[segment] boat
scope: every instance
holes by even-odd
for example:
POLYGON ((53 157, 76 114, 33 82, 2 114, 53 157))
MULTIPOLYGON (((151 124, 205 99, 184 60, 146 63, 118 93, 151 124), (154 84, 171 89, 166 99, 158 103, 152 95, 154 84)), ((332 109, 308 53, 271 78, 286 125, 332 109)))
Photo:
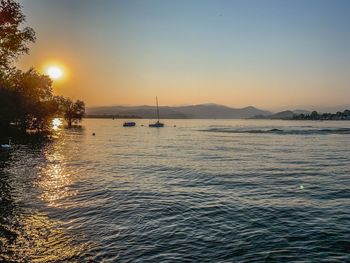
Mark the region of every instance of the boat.
POLYGON ((154 124, 149 124, 149 127, 152 127, 157 128, 164 127, 164 124, 160 122, 159 113, 158 100, 156 96, 156 100, 157 114, 157 122, 153 123, 154 124))
POLYGON ((157 122, 153 124, 149 124, 149 127, 156 127, 154 128, 164 127, 164 124, 159 122, 158 120, 157 122))
POLYGON ((135 122, 124 122, 123 127, 133 127, 137 124, 135 122))

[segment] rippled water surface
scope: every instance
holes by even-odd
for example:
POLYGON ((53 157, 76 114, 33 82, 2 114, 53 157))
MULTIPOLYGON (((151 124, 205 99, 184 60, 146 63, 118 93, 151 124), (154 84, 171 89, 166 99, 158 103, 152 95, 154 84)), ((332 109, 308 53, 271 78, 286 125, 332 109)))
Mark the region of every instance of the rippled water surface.
POLYGON ((333 122, 229 120, 165 120, 166 127, 160 129, 148 128, 149 120, 137 120, 137 127, 123 128, 121 120, 97 120, 89 119, 84 121, 83 128, 70 130, 58 129, 52 142, 17 143, 13 152, 0 152, 0 261, 15 262, 253 262, 350 262, 350 122, 333 122))

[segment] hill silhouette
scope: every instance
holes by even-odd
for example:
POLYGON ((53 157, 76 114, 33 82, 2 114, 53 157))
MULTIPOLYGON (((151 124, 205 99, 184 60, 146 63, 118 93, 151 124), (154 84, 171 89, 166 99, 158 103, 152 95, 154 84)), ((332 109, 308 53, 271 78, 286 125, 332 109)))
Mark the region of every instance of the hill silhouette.
MULTIPOLYGON (((176 106, 172 107, 168 106, 160 106, 159 109, 161 118, 175 118, 216 119, 214 118, 223 119, 229 119, 250 118, 257 115, 271 115, 271 112, 259 109, 252 106, 241 108, 233 108, 221 105, 211 103, 209 104, 205 104, 181 106, 176 106)), ((137 116, 143 118, 154 118, 155 116, 156 107, 152 106, 145 105, 141 106, 114 106, 92 107, 87 109, 87 114, 97 116, 109 115, 130 116, 137 116)))

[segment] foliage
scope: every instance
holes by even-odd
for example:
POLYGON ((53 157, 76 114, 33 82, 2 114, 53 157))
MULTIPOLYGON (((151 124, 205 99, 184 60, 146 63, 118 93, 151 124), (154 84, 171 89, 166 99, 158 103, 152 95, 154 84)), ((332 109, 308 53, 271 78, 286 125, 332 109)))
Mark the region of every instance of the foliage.
POLYGON ((4 87, 8 87, 8 80, 5 78, 0 76, 0 127, 2 130, 10 126, 11 121, 15 119, 15 116, 17 116, 17 106, 16 108, 18 97, 15 91, 4 87))
POLYGON ((293 118, 293 119, 298 120, 350 120, 350 110, 346 110, 342 112, 338 111, 337 113, 323 113, 321 114, 316 111, 314 111, 310 114, 305 114, 295 115, 293 118))
POLYGON ((35 33, 33 29, 29 27, 22 28, 22 24, 26 21, 24 14, 22 13, 20 4, 12 0, 0 0, 0 70, 3 71, 10 69, 13 61, 17 59, 19 55, 24 54, 29 52, 28 44, 35 41, 35 33))
POLYGON ((65 98, 61 96, 60 97, 56 97, 56 100, 57 110, 60 115, 63 116, 66 121, 68 125, 68 127, 70 127, 74 124, 81 121, 85 114, 85 104, 82 100, 78 100, 75 102, 68 98, 65 98))
POLYGON ((75 123, 79 122, 84 117, 85 111, 85 105, 83 101, 78 100, 74 103, 71 99, 60 96, 54 96, 52 92, 52 80, 47 76, 39 74, 36 70, 31 69, 25 72, 17 70, 6 76, 6 78, 0 78, 0 125, 4 128, 11 126, 16 127, 22 131, 33 130, 42 131, 48 129, 51 119, 55 117, 64 117, 70 127, 75 123))
POLYGON ((0 123, 4 126, 10 126, 8 125, 16 126, 24 131, 31 129, 43 130, 43 129, 47 128, 50 118, 55 115, 57 106, 53 98, 51 86, 52 82, 49 77, 40 74, 33 69, 24 72, 17 70, 8 75, 6 79, 2 81, 6 83, 0 89, 0 114, 0 123))

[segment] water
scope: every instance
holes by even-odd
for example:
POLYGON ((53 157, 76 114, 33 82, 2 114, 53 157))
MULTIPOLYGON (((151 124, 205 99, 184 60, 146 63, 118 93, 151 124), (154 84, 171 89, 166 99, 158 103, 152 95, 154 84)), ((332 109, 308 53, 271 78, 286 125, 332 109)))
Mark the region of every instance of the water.
POLYGON ((166 127, 159 129, 148 128, 149 120, 138 120, 135 128, 122 128, 122 121, 88 119, 84 121, 82 129, 67 130, 57 129, 53 142, 17 144, 14 151, 0 154, 0 261, 15 262, 269 262, 350 262, 350 122, 333 122, 230 120, 165 120, 166 127))

